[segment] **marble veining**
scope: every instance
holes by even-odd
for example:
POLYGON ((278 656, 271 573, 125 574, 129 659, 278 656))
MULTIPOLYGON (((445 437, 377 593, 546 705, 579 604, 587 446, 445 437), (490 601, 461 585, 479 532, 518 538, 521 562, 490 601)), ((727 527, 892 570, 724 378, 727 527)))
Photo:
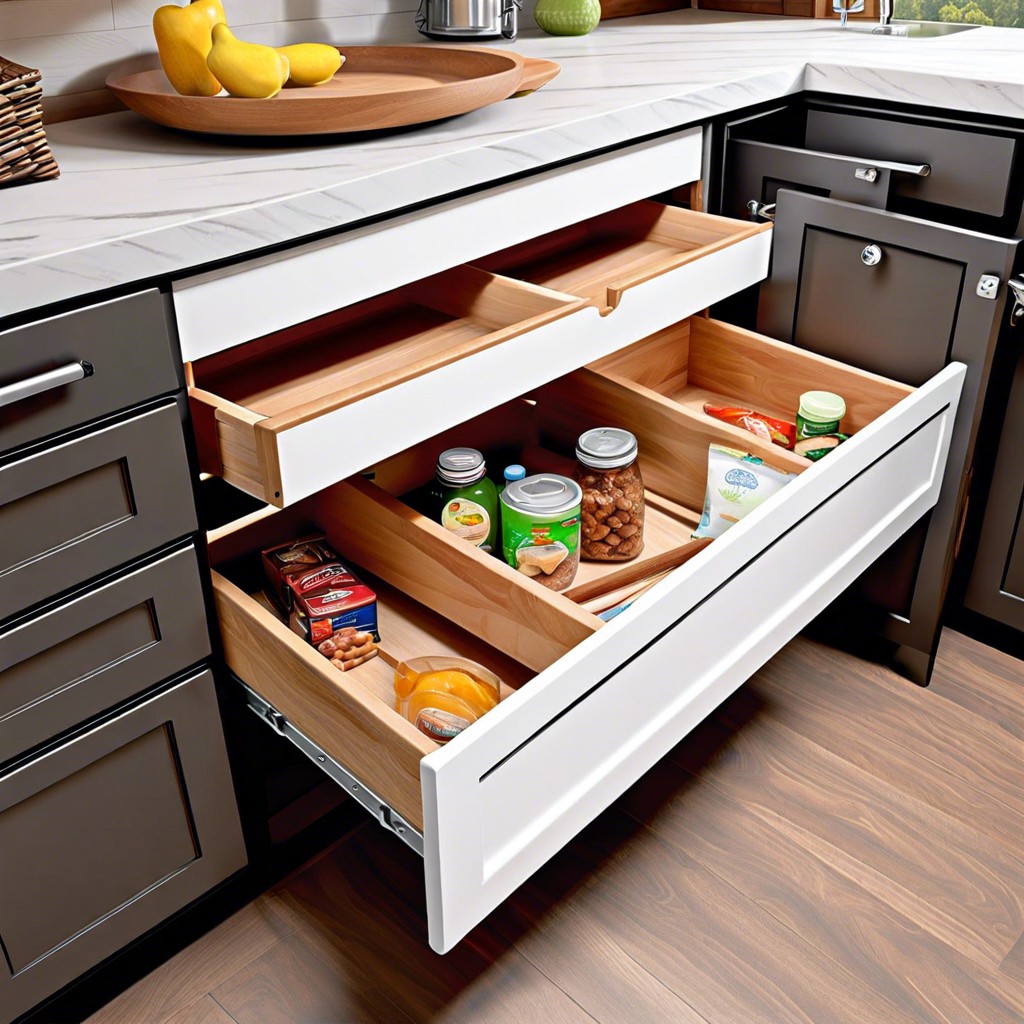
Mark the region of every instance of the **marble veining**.
POLYGON ((441 123, 380 136, 296 146, 207 139, 161 129, 130 112, 53 125, 47 131, 63 175, 56 181, 0 191, 0 319, 53 302, 87 295, 98 289, 193 271, 218 260, 236 257, 573 157, 804 89, 1024 118, 1024 30, 982 29, 934 40, 910 40, 844 32, 832 24, 803 20, 685 11, 607 23, 588 37, 561 39, 526 31, 510 48, 561 63, 562 75, 539 92, 441 123))

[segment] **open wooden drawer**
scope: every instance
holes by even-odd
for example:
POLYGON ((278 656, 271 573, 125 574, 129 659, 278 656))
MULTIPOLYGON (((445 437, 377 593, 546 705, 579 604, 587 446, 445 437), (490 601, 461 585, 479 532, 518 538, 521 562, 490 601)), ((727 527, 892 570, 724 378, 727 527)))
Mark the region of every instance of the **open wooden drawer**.
POLYGON ((769 245, 766 227, 643 201, 553 233, 488 259, 486 269, 462 266, 186 365, 201 468, 281 508, 375 462, 662 328, 766 276, 769 245))
MULTIPOLYGON (((793 636, 935 502, 965 368, 954 363, 916 390, 714 321, 695 317, 602 361, 376 465, 373 480, 356 476, 281 512, 266 510, 211 537, 210 554, 226 659, 232 670, 313 744, 367 785, 409 826, 422 832, 431 946, 445 952, 793 636), (455 442, 479 446, 497 464, 514 451, 529 465, 569 454, 581 430, 609 422, 635 431, 650 508, 643 559, 688 539, 703 503, 708 442, 741 446, 799 475, 769 500, 638 598, 609 622, 457 539, 398 498, 428 479, 438 450, 455 442), (247 593, 260 587, 259 550, 315 525, 380 587, 382 645, 398 658, 452 650, 496 670, 515 692, 445 747, 438 747, 391 709, 391 674, 379 659, 342 674, 247 593), (786 416, 803 390, 827 387, 846 396, 851 439, 815 465, 704 415, 699 406, 709 396, 786 416)), ((588 580, 621 567, 587 566, 588 580)))

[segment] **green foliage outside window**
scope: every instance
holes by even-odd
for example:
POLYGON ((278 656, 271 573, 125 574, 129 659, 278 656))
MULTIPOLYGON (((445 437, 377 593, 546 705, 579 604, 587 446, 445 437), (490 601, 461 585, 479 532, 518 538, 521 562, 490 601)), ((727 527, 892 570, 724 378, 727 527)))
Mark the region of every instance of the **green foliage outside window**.
POLYGON ((1006 27, 1024 27, 1024 0, 967 0, 962 4, 952 0, 894 0, 894 18, 903 20, 951 22, 1006 27))

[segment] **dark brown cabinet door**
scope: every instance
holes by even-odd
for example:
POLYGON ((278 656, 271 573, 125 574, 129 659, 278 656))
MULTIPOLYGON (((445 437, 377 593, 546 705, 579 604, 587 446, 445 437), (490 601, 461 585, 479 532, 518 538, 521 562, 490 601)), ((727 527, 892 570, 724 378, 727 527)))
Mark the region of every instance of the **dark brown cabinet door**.
POLYGON ((0 333, 0 452, 7 451, 181 388, 184 382, 165 310, 166 299, 155 288, 137 294, 99 304, 0 333))
POLYGON ((1018 362, 1000 439, 996 462, 983 519, 977 552, 965 599, 968 608, 1018 630, 1024 631, 1024 526, 1021 521, 1024 508, 1024 356, 1018 362))
POLYGON ((210 652, 209 628, 195 549, 190 545, 126 573, 0 631, 0 764, 159 683, 205 658, 210 652))
POLYGON ((246 864, 245 855, 211 673, 204 671, 0 775, 0 1021, 6 1024, 216 885, 246 864))
POLYGON ((868 110, 824 100, 812 100, 726 121, 721 127, 724 158, 720 213, 737 217, 746 216, 749 202, 774 203, 778 189, 788 189, 1003 234, 1017 233, 1020 204, 1020 166, 1024 151, 1024 137, 1018 130, 880 110, 868 110))
POLYGON ((778 194, 771 277, 761 288, 758 327, 763 333, 917 386, 953 359, 968 366, 940 500, 926 526, 910 536, 862 580, 863 590, 888 613, 882 631, 899 646, 896 660, 918 681, 926 681, 931 668, 977 430, 997 337, 1006 314, 1007 282, 1013 271, 1018 242, 814 196, 784 191, 778 194))
POLYGON ((73 440, 18 455, 0 464, 0 620, 197 529, 179 406, 172 401, 73 440))

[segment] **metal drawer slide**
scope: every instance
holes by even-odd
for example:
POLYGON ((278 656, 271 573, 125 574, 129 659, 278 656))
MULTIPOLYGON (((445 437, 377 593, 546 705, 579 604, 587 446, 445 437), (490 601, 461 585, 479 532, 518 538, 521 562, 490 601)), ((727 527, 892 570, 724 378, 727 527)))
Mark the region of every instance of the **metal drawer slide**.
POLYGON ((373 815, 385 829, 391 831, 422 857, 424 850, 423 836, 364 784, 291 723, 269 703, 239 680, 246 695, 247 705, 260 719, 293 744, 334 781, 343 787, 347 793, 373 815))

